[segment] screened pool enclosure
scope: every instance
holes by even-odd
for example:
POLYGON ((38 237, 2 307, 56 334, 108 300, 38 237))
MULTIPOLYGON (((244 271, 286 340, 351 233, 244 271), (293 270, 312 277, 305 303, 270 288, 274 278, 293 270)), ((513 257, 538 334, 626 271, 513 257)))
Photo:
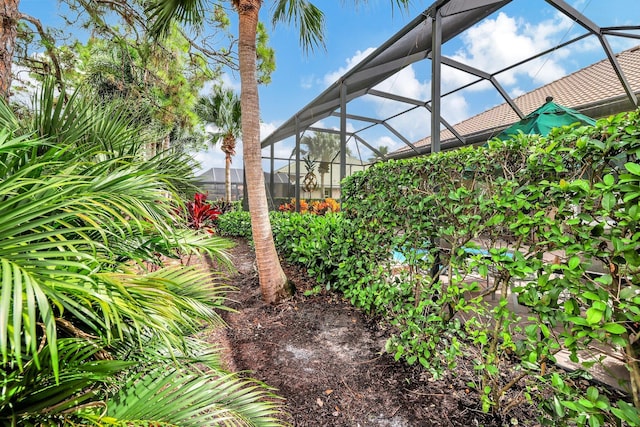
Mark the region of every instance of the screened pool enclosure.
MULTIPOLYGON (((270 160, 270 177, 275 176, 275 144, 289 144, 294 150, 295 177, 303 175, 300 142, 302 137, 313 133, 326 132, 338 135, 340 140, 340 179, 347 175, 347 144, 370 152, 380 159, 416 156, 467 145, 484 143, 487 137, 477 129, 471 134, 462 131, 449 121, 443 111, 450 99, 459 96, 463 97, 482 85, 490 88, 512 113, 511 122, 499 123, 498 129, 502 130, 530 113, 543 102, 530 106, 518 97, 513 97, 501 81, 513 70, 536 66, 560 50, 571 47, 580 42, 595 42, 606 67, 611 72, 613 88, 604 99, 585 99, 582 105, 564 105, 580 112, 587 108, 593 118, 637 108, 640 89, 640 71, 621 65, 613 45, 623 39, 627 43, 640 39, 640 24, 623 26, 598 23, 598 17, 584 13, 562 0, 539 0, 541 13, 557 13, 572 21, 571 31, 553 45, 526 58, 499 68, 481 68, 446 53, 475 26, 487 19, 493 19, 504 10, 512 10, 527 1, 529 7, 534 0, 438 0, 359 63, 352 68, 263 140, 262 147, 266 158, 270 160), (416 68, 427 72, 431 90, 427 99, 415 98, 381 88, 383 83, 414 63, 416 68), (402 144, 404 149, 389 153, 381 153, 368 135, 374 130, 402 144), (393 115, 383 116, 361 107, 365 100, 384 99, 397 106, 393 115), (424 133, 415 139, 404 133, 398 123, 405 116, 424 123, 424 133), (443 74, 454 72, 465 76, 457 86, 443 85, 443 74)), ((301 198, 300 180, 295 183, 295 198, 301 198)), ((580 85, 587 94, 590 89, 588 82, 580 85)), ((275 185, 272 178, 266 185, 275 185)), ((556 96, 551 92, 545 96, 556 96)))

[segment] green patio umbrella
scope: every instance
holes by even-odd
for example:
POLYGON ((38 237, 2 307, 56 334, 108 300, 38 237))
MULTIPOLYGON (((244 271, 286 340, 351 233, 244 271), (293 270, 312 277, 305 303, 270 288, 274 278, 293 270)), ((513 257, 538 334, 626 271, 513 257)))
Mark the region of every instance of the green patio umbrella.
POLYGON ((521 132, 525 134, 538 134, 544 136, 548 135, 552 128, 578 123, 581 125, 595 125, 595 120, 572 109, 554 103, 552 97, 547 97, 544 104, 521 120, 502 131, 497 137, 503 141, 521 132))

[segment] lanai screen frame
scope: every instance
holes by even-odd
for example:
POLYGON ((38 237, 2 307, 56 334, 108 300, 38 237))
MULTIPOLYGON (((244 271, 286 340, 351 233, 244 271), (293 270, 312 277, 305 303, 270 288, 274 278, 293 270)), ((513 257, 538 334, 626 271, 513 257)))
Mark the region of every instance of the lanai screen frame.
POLYGON ((638 108, 638 99, 630 85, 608 41, 607 36, 623 37, 640 39, 640 35, 628 31, 640 30, 640 26, 601 27, 563 0, 544 0, 550 5, 571 19, 585 30, 583 34, 500 70, 490 73, 442 56, 441 45, 448 41, 513 1, 527 1, 523 0, 438 0, 339 79, 261 142, 262 149, 271 147, 270 158, 271 177, 274 171, 274 145, 282 140, 295 136, 296 151, 296 177, 295 198, 300 201, 300 143, 303 132, 308 131, 338 133, 340 137, 340 181, 346 176, 346 146, 348 137, 360 142, 379 156, 386 158, 358 134, 374 126, 383 126, 419 155, 467 145, 475 141, 468 141, 453 128, 441 115, 441 97, 451 94, 483 81, 489 81, 519 118, 524 118, 524 114, 500 84, 495 76, 590 36, 596 37, 615 72, 631 104, 638 108), (405 97, 374 89, 377 85, 409 65, 422 60, 431 60, 431 99, 426 101, 405 97), (427 149, 419 149, 387 122, 391 119, 420 107, 425 108, 431 115, 431 142, 427 149), (371 95, 404 103, 409 106, 406 110, 385 119, 349 114, 347 110, 348 103, 364 95, 371 95), (441 69, 443 64, 476 76, 476 80, 445 94, 441 94, 441 69), (440 146, 440 125, 448 129, 458 139, 455 143, 445 147, 440 146), (331 116, 339 117, 340 130, 314 126, 318 121, 331 116), (355 131, 347 132, 347 120, 356 120, 369 124, 355 131))

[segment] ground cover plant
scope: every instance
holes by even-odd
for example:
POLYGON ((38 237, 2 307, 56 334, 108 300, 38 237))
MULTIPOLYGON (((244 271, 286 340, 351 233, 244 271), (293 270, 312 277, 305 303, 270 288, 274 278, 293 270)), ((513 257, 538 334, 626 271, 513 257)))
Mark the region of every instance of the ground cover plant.
POLYGON ((32 115, 19 118, 0 101, 0 353, 2 359, 0 403, 0 424, 10 426, 107 425, 272 425, 279 405, 267 389, 253 381, 222 370, 216 348, 190 337, 205 324, 223 325, 219 312, 225 309, 227 287, 221 274, 181 264, 184 255, 207 255, 223 266, 229 242, 191 228, 176 212, 187 208, 179 201, 187 195, 193 163, 185 154, 167 152, 147 160, 142 157, 147 139, 145 129, 135 125, 117 105, 103 105, 89 94, 78 91, 66 100, 55 96, 52 84, 45 84, 32 115))
POLYGON ((419 365, 436 378, 452 368, 469 344, 478 351, 475 363, 478 378, 470 385, 479 392, 483 409, 499 416, 522 402, 538 402, 543 412, 541 422, 551 425, 640 425, 639 410, 637 338, 640 315, 637 293, 640 271, 638 220, 640 216, 639 112, 632 112, 600 120, 595 127, 557 129, 547 137, 521 135, 509 141, 491 141, 487 147, 463 149, 409 160, 385 162, 347 179, 343 184, 342 213, 321 217, 287 214, 273 220, 275 238, 284 257, 302 263, 327 288, 339 291, 357 307, 388 319, 396 330, 386 348, 396 359, 419 365), (576 362, 580 351, 596 344, 619 350, 630 373, 629 399, 621 399, 594 383, 586 387, 575 387, 574 375, 552 368, 557 352, 566 348, 576 362), (528 310, 525 314, 513 310, 508 300, 509 290, 528 310), (525 388, 517 397, 508 393, 517 383, 525 388), (517 360, 517 372, 504 372, 512 360, 517 360), (498 300, 492 305, 484 297, 496 292, 498 300), (404 261, 399 269, 396 254, 404 261))

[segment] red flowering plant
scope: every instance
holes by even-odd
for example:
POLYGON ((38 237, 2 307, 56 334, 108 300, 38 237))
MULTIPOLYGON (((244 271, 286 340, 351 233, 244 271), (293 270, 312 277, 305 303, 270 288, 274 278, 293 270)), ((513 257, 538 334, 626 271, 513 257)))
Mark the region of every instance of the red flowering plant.
POLYGON ((186 203, 188 226, 194 229, 199 229, 206 228, 208 232, 213 233, 213 224, 222 212, 217 206, 211 204, 206 201, 206 194, 200 193, 196 193, 194 196, 194 200, 186 203))

